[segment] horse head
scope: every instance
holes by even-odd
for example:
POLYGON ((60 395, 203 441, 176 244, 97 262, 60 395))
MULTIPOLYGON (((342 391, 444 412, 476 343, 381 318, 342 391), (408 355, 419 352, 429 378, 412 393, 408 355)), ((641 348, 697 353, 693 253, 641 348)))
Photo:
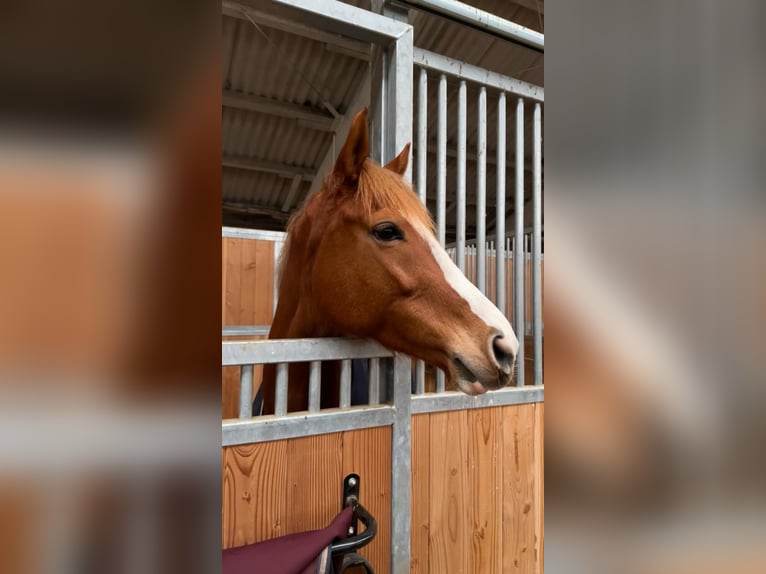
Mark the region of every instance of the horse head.
POLYGON ((291 221, 280 267, 279 303, 270 338, 353 336, 374 339, 389 348, 423 360, 443 369, 449 381, 471 396, 508 385, 513 376, 519 341, 505 316, 465 277, 436 239, 431 217, 403 176, 408 164, 409 144, 384 168, 369 159, 369 140, 366 108, 355 116, 347 138, 321 191, 312 196, 291 221))

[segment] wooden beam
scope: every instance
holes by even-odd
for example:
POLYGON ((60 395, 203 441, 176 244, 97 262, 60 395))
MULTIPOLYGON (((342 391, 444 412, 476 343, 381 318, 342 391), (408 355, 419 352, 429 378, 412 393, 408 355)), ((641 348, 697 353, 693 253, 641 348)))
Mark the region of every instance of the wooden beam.
POLYGON ((260 96, 244 94, 231 91, 223 91, 222 102, 224 107, 253 111, 300 121, 302 125, 321 131, 333 132, 336 121, 330 114, 301 105, 278 101, 260 96))
POLYGON ((286 221, 290 218, 290 213, 285 213, 278 209, 239 202, 231 202, 223 201, 222 205, 223 211, 234 213, 248 214, 265 215, 280 221, 286 221))
POLYGON ((312 180, 315 175, 315 170, 304 167, 250 158, 224 156, 221 164, 225 167, 270 173, 292 178, 299 174, 305 180, 312 180))
POLYGON ((304 25, 261 10, 228 0, 222 0, 222 11, 223 15, 245 20, 248 18, 243 14, 243 10, 256 22, 264 26, 305 37, 325 44, 326 50, 332 46, 334 50, 354 58, 366 61, 370 60, 370 47, 367 43, 337 35, 304 25))

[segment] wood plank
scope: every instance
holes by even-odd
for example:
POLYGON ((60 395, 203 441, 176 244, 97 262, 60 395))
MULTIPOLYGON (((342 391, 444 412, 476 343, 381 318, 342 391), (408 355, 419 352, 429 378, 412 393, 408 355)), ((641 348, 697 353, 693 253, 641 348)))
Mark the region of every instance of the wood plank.
POLYGON ((467 416, 465 410, 431 414, 430 473, 431 490, 430 513, 429 564, 431 571, 447 574, 454 572, 467 572, 471 543, 469 538, 470 518, 467 506, 467 495, 465 486, 468 482, 467 455, 467 416))
POLYGON ((498 457, 498 446, 502 439, 500 424, 501 408, 487 408, 467 411, 468 430, 469 434, 468 449, 469 482, 466 486, 470 496, 469 509, 472 516, 472 529, 468 531, 472 536, 471 561, 470 572, 501 572, 502 564, 502 547, 500 543, 502 536, 502 462, 498 457))
POLYGON ((222 514, 223 548, 238 546, 283 535, 286 533, 284 518, 286 511, 288 488, 285 462, 287 450, 287 441, 275 441, 264 443, 231 447, 223 449, 222 514))
MULTIPOLYGON (((376 537, 361 553, 370 563, 376 572, 387 572, 390 568, 391 516, 391 427, 380 427, 343 433, 343 477, 350 473, 357 473, 360 477, 360 501, 377 520, 378 530, 376 537)), ((338 506, 340 504, 340 482, 337 487, 338 506)))
POLYGON ((502 422, 502 434, 503 500, 502 510, 503 518, 503 533, 502 572, 517 572, 526 574, 536 571, 537 563, 535 556, 535 517, 537 513, 535 506, 534 443, 535 404, 503 407, 502 422))
POLYGON ((412 436, 411 440, 412 450, 412 501, 411 524, 411 560, 410 573, 415 574, 429 574, 429 532, 431 486, 430 481, 430 414, 426 413, 412 416, 411 422, 412 436))
POLYGON ((298 532, 323 528, 340 512, 340 491, 342 483, 342 432, 287 440, 287 479, 288 485, 286 527, 287 532, 298 532))
POLYGON ((536 416, 535 421, 535 465, 533 469, 535 480, 536 507, 535 528, 536 556, 537 557, 538 567, 536 571, 540 574, 544 573, 544 456, 544 402, 535 403, 536 416))

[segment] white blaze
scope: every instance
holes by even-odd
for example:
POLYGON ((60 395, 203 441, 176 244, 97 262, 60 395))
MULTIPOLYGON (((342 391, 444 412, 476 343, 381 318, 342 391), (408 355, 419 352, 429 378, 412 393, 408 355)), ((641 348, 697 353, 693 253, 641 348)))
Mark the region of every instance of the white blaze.
POLYGON ((455 264, 433 235, 425 228, 417 225, 417 230, 428 244, 435 260, 442 270, 446 280, 460 296, 468 303, 471 310, 490 327, 494 328, 501 332, 513 350, 514 357, 518 352, 519 342, 509 322, 501 311, 472 283, 466 277, 455 264))

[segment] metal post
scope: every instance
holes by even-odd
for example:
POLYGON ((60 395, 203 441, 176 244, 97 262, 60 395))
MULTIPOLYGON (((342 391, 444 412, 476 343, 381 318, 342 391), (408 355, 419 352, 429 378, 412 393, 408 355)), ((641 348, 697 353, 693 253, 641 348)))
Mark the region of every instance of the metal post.
POLYGON ((457 224, 456 264, 461 271, 465 271, 466 212, 466 156, 467 108, 467 94, 465 81, 460 81, 458 95, 458 109, 457 150, 457 184, 456 188, 457 198, 456 216, 457 224))
POLYGON ((486 294, 486 177, 487 146, 486 141, 486 123, 487 119, 486 98, 486 88, 482 86, 479 93, 478 108, 477 161, 477 180, 476 191, 477 195, 476 216, 476 224, 477 228, 476 245, 477 251, 476 255, 477 287, 482 293, 486 294))
POLYGON ((321 401, 321 361, 312 361, 310 364, 309 387, 309 403, 308 407, 310 412, 316 412, 320 409, 321 401))
POLYGON ((416 365, 416 394, 424 394, 425 390, 425 363, 421 360, 417 360, 416 365))
POLYGON ((239 406, 239 417, 240 419, 252 417, 253 387, 253 365, 242 365, 240 369, 240 383, 239 406))
POLYGON ((369 365, 369 405, 378 405, 380 401, 380 360, 377 358, 371 358, 369 365))
POLYGON ((445 246, 446 230, 446 178, 447 174, 446 157, 447 123, 447 88, 446 77, 443 73, 439 78, 438 97, 438 119, 437 142, 437 180, 436 203, 436 218, 438 233, 438 238, 440 245, 445 246))
POLYGON ((391 455, 392 468, 391 487, 391 573, 407 573, 410 568, 410 536, 411 476, 411 398, 409 381, 411 366, 410 359, 405 355, 397 354, 394 360, 394 380, 393 397, 394 419, 392 428, 391 455))
MULTIPOLYGON (((386 163, 398 155, 405 145, 412 141, 413 119, 413 28, 409 27, 397 40, 390 45, 385 59, 386 93, 384 118, 385 135, 383 145, 383 154, 386 163)), ((407 170, 403 177, 412 182, 411 175, 412 162, 408 162, 407 170)))
POLYGON ((277 366, 275 401, 275 409, 274 414, 278 416, 286 415, 287 411, 287 396, 288 374, 288 363, 280 363, 277 366))
POLYGON ((417 158, 417 189, 421 203, 426 204, 427 168, 427 74, 425 68, 419 68, 418 108, 417 158))
POLYGON ((542 143, 541 120, 541 105, 537 102, 534 107, 533 126, 533 222, 532 271, 532 321, 533 343, 534 373, 534 385, 543 385, 542 340, 542 306, 541 255, 541 238, 542 216, 541 196, 542 178, 542 143))
POLYGON ((351 360, 341 360, 340 385, 340 407, 345 408, 350 406, 351 392, 351 360))
POLYGON ((525 267, 524 240, 524 101, 519 97, 516 108, 516 167, 515 208, 515 241, 513 257, 514 261, 514 310, 513 317, 515 331, 520 343, 517 358, 517 385, 521 387, 524 383, 524 365, 525 306, 524 291, 525 267))
POLYGON ((506 169, 505 165, 506 157, 506 104, 505 93, 501 92, 498 97, 497 108, 497 167, 496 220, 496 244, 497 248, 496 257, 496 305, 505 314, 505 213, 506 169))

